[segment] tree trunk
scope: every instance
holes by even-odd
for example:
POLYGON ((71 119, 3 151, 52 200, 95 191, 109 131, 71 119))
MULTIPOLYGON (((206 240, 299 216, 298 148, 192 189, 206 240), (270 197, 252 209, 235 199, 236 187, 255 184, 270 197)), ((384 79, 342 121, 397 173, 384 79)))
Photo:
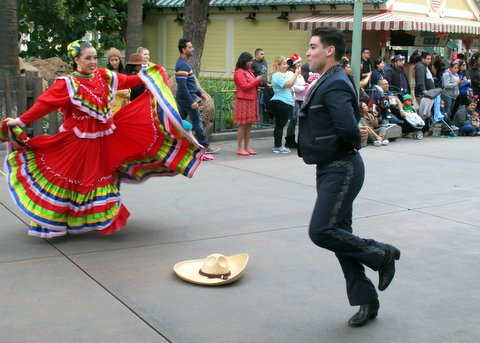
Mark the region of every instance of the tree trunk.
POLYGON ((197 76, 199 75, 206 34, 207 28, 207 17, 210 0, 185 0, 185 15, 183 27, 183 33, 185 38, 190 39, 194 48, 194 53, 190 60, 193 72, 197 76))
POLYGON ((16 85, 17 77, 19 74, 19 48, 18 25, 18 21, 17 0, 5 0, 2 5, 2 9, 0 11, 0 84, 0 90, 5 90, 5 79, 6 75, 10 75, 11 83, 11 89, 16 90, 16 85))
POLYGON ((126 41, 126 57, 127 61, 131 53, 135 53, 137 48, 143 45, 143 31, 142 27, 143 11, 143 0, 128 0, 127 24, 126 41))

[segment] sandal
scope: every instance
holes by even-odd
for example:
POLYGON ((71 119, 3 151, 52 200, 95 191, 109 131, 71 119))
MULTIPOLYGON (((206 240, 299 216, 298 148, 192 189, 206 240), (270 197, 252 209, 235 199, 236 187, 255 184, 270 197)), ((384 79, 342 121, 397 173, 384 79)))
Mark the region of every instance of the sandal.
POLYGON ((248 156, 250 155, 249 152, 248 152, 244 150, 238 150, 237 153, 237 155, 244 156, 248 156))
POLYGON ((204 154, 202 157, 202 161, 207 161, 214 160, 214 156, 213 156, 209 154, 204 154))

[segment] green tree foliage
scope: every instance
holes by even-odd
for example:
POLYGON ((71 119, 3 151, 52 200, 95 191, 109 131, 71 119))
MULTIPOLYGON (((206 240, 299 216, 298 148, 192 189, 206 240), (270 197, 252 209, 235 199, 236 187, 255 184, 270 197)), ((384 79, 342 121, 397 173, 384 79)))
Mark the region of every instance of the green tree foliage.
POLYGON ((82 38, 87 32, 94 33, 92 44, 102 51, 111 47, 124 48, 127 18, 127 0, 104 0, 100 1, 82 0, 19 0, 19 33, 24 34, 30 34, 30 41, 26 43, 28 51, 21 54, 33 57, 46 58, 55 56, 66 57, 66 47, 70 42, 82 38))

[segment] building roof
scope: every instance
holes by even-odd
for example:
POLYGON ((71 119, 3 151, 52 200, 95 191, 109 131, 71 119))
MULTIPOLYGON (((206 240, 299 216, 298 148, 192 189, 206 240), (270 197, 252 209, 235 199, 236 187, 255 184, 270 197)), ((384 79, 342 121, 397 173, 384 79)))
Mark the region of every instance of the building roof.
MULTIPOLYGON (((287 0, 210 0, 210 7, 229 7, 252 6, 292 6, 311 5, 352 4, 356 1, 354 0, 287 0)), ((153 7, 160 8, 173 8, 184 7, 184 0, 157 0, 152 2, 153 7)), ((382 4, 387 2, 387 0, 364 0, 364 4, 382 4)))
MULTIPOLYGON (((389 31, 392 30, 418 31, 480 35, 480 22, 456 18, 437 18, 429 17, 425 15, 415 14, 397 13, 393 12, 391 13, 383 13, 367 14, 362 17, 362 26, 363 30, 389 31)), ((353 14, 328 15, 320 14, 316 14, 293 20, 289 22, 289 29, 306 30, 313 30, 319 27, 335 27, 341 30, 353 30, 354 18, 353 14)))

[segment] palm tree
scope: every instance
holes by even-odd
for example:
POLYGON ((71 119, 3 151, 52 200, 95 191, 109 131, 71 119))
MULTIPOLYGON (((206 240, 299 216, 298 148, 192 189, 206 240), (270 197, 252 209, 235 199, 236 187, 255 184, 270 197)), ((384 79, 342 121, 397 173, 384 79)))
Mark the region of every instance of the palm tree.
POLYGON ((0 54, 0 90, 4 90, 6 85, 5 83, 6 75, 11 75, 11 89, 16 89, 16 78, 19 74, 19 62, 18 58, 19 54, 18 25, 17 0, 5 0, 2 5, 2 9, 0 12, 0 47, 1 45, 0 54))
POLYGON ((138 47, 142 46, 143 42, 143 31, 142 27, 143 11, 143 0, 128 0, 127 24, 126 41, 126 57, 135 52, 138 47))
POLYGON ((194 47, 195 51, 190 61, 194 74, 198 76, 199 70, 200 72, 201 59, 203 52, 205 39, 207 28, 207 19, 210 0, 185 0, 185 18, 183 26, 183 33, 185 38, 189 39, 194 47))

